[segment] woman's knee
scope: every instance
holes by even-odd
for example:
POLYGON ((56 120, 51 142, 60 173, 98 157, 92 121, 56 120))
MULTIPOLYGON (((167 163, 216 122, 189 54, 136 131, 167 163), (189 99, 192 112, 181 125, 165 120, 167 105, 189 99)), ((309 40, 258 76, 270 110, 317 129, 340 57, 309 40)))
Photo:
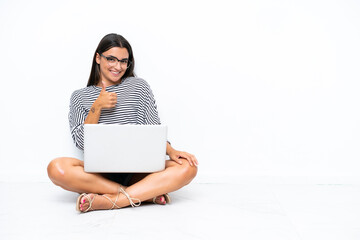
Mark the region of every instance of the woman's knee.
POLYGON ((65 172, 64 162, 66 158, 55 158, 57 159, 53 159, 48 165, 47 170, 49 178, 50 178, 57 186, 59 182, 63 181, 64 176, 65 172))
POLYGON ((185 160, 181 166, 180 164, 180 168, 179 173, 182 180, 186 182, 184 183, 187 184, 191 182, 195 177, 197 174, 197 170, 198 170, 197 166, 192 166, 186 161, 185 160))

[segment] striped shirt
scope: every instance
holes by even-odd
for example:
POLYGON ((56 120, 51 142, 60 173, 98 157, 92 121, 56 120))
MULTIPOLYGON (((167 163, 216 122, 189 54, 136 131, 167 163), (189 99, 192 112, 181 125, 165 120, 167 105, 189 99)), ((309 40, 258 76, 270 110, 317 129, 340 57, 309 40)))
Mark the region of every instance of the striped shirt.
MULTIPOLYGON (((98 124, 125 124, 148 125, 157 125, 161 124, 158 114, 157 108, 153 94, 148 83, 144 79, 133 77, 128 77, 130 78, 123 79, 120 84, 110 86, 106 88, 106 91, 117 93, 117 102, 115 107, 110 109, 102 109, 98 124)), ((101 91, 101 88, 93 85, 91 86, 74 91, 70 100, 69 123, 72 137, 77 147, 82 150, 84 149, 84 122, 94 102, 98 97, 101 91)))

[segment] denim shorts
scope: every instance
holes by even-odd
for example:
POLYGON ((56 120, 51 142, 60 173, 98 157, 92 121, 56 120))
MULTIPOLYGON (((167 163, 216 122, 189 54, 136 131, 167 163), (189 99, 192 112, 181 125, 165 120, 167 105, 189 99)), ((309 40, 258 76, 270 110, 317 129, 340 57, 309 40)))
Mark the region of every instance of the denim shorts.
POLYGON ((110 180, 118 183, 124 186, 129 186, 129 184, 133 175, 135 174, 131 173, 101 173, 102 176, 110 180))

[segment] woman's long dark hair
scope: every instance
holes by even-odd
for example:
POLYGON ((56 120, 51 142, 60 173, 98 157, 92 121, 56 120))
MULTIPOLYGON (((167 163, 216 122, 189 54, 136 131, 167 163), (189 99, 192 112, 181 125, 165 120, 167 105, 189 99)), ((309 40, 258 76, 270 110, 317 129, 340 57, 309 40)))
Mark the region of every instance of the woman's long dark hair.
POLYGON ((115 47, 126 48, 129 54, 129 66, 124 74, 121 79, 124 79, 128 77, 135 77, 134 70, 135 63, 131 46, 129 42, 122 36, 117 34, 112 33, 103 37, 98 46, 94 54, 91 71, 87 85, 87 86, 96 85, 99 83, 100 77, 100 68, 96 61, 96 53, 101 54, 111 48, 115 47))

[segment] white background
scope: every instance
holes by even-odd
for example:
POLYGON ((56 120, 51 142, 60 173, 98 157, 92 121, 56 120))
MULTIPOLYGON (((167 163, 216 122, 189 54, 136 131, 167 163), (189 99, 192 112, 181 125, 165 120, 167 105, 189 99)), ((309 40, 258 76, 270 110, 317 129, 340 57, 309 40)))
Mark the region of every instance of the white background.
POLYGON ((298 177, 302 179, 324 178, 328 183, 345 180, 360 181, 359 173, 360 117, 359 111, 360 21, 360 3, 354 0, 322 1, 273 1, 259 0, 237 1, 42 1, 4 1, 0 1, 0 54, 1 82, 0 181, 30 179, 47 180, 46 168, 49 161, 57 156, 81 156, 71 142, 67 117, 70 96, 73 91, 86 86, 95 49, 103 36, 113 32, 123 35, 132 44, 136 62, 136 74, 148 81, 154 93, 162 122, 169 126, 169 139, 175 148, 194 153, 200 161, 198 181, 222 181, 229 176, 241 178, 252 177, 298 177))

